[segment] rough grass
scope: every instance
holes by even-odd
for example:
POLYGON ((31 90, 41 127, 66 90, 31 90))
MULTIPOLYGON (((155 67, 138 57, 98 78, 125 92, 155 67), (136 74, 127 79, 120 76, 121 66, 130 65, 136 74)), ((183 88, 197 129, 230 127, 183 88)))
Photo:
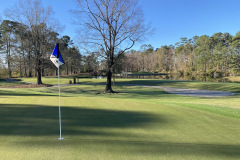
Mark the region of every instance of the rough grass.
MULTIPOLYGON (((49 88, 5 89, 0 89, 0 151, 1 159, 95 159, 145 159, 225 159, 240 159, 240 141, 239 137, 240 131, 240 107, 239 109, 240 100, 238 95, 224 98, 210 98, 188 97, 168 94, 159 89, 149 88, 145 88, 137 86, 125 86, 115 85, 114 89, 120 93, 116 94, 102 94, 104 80, 81 79, 81 85, 64 87, 61 88, 62 120, 62 132, 64 139, 63 141, 58 141, 59 134, 58 119, 58 88, 53 87, 49 88)), ((132 80, 121 80, 121 83, 137 82, 139 84, 162 85, 171 84, 172 82, 155 81, 151 80, 142 81, 132 80)), ((44 79, 45 83, 50 84, 54 84, 57 79, 44 79)), ((237 90, 238 84, 236 87, 232 86, 232 90, 237 90)), ((69 81, 63 79, 60 82, 69 81)), ((203 85, 199 82, 195 84, 203 85)), ((21 81, 27 81, 27 78, 21 81)))
POLYGON ((239 93, 240 89, 240 83, 231 83, 213 82, 207 82, 189 81, 183 81, 165 80, 147 80, 134 79, 130 80, 126 80, 122 82, 121 81, 123 80, 119 80, 118 79, 119 83, 128 84, 139 84, 148 85, 165 86, 182 88, 202 89, 211 90, 228 91, 232 92, 239 93))
POLYGON ((239 83, 240 81, 240 76, 233 76, 229 77, 225 77, 225 79, 227 79, 229 81, 239 83))

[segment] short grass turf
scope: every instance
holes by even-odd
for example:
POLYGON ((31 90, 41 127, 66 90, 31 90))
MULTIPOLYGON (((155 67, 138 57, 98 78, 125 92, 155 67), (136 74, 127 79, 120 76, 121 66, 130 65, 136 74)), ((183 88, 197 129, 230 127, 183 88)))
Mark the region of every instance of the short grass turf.
MULTIPOLYGON (((58 88, 54 87, 44 88, 27 88, 21 89, 4 88, 0 89, 0 159, 86 159, 120 159, 198 159, 240 159, 240 105, 240 99, 239 95, 221 98, 210 98, 188 97, 164 93, 163 89, 145 88, 138 86, 123 86, 117 85, 113 86, 114 90, 120 92, 116 94, 102 94, 104 80, 100 80, 82 79, 82 85, 61 87, 62 125, 62 133, 64 140, 59 141, 58 103, 58 88)), ((54 79, 44 79, 47 84, 54 84, 54 79)), ((127 83, 134 80, 122 80, 121 83, 127 83)), ((142 84, 149 83, 149 80, 140 82, 137 84, 142 84)), ((154 83, 160 85, 159 81, 154 83)), ((238 86, 234 88, 237 90, 238 86)))

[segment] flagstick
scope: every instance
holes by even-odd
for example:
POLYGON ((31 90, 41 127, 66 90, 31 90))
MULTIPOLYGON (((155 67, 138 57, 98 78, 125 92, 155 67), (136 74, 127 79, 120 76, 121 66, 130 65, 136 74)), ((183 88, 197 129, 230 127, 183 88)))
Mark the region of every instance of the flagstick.
POLYGON ((59 59, 58 61, 58 81, 59 95, 59 119, 60 133, 60 138, 57 139, 62 140, 63 140, 61 133, 61 114, 60 101, 60 70, 59 59))

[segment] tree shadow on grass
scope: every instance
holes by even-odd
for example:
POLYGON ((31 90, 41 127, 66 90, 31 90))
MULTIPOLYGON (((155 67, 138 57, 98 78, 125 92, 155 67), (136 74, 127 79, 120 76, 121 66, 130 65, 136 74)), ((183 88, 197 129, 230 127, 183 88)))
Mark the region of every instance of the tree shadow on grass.
POLYGON ((1 89, 0 92, 0 96, 59 96, 57 95, 56 95, 48 93, 42 94, 44 93, 31 93, 22 91, 8 90, 1 89))
MULTIPOLYGON (((161 123, 167 123, 167 119, 164 117, 152 115, 147 113, 128 111, 105 110, 103 109, 91 109, 76 107, 61 107, 62 111, 62 123, 63 133, 70 135, 96 135, 108 134, 110 133, 102 132, 100 128, 117 128, 140 127, 146 125, 152 122, 157 121, 161 123)), ((13 104, 0 104, 0 135, 34 136, 55 135, 59 134, 58 107, 44 106, 40 106, 13 104)))
MULTIPOLYGON (((148 157, 156 156, 158 157, 171 155, 172 156, 180 156, 185 157, 192 156, 207 157, 211 158, 215 157, 238 158, 240 157, 240 145, 192 143, 162 142, 159 140, 154 141, 154 138, 150 139, 146 137, 139 138, 137 133, 130 135, 130 133, 110 132, 106 129, 127 129, 142 128, 157 122, 160 126, 171 125, 172 122, 167 115, 157 115, 143 112, 123 111, 99 109, 90 109, 78 107, 62 107, 62 126, 64 135, 78 137, 73 139, 69 138, 61 142, 61 146, 66 146, 71 145, 71 147, 79 148, 81 146, 85 147, 94 146, 94 152, 101 152, 102 145, 108 146, 112 153, 114 154, 124 153, 124 156, 144 156, 148 157), (119 137, 123 137, 123 139, 118 139, 119 137), (117 137, 116 139, 112 137, 117 137)), ((31 137, 35 136, 39 137, 50 136, 54 136, 58 137, 59 133, 58 111, 58 107, 37 105, 0 104, 0 135, 7 136, 16 136, 31 137)), ((59 143, 56 139, 50 140, 38 139, 19 141, 14 142, 24 146, 36 147, 57 146, 59 143)))

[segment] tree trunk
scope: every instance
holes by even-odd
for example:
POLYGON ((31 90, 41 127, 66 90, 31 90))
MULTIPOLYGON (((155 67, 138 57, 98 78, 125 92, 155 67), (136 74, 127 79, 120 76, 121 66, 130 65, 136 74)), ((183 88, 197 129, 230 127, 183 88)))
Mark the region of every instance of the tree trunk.
POLYGON ((28 55, 28 70, 29 68, 28 73, 29 71, 28 76, 28 77, 32 77, 32 72, 31 59, 31 52, 29 50, 28 55))
POLYGON ((7 57, 8 71, 8 78, 12 78, 11 64, 10 61, 11 60, 10 55, 11 55, 10 48, 10 42, 7 42, 7 57))
POLYGON ((69 74, 68 61, 67 63, 66 61, 66 74, 69 75, 69 74))
POLYGON ((23 77, 22 74, 22 68, 21 57, 20 60, 19 67, 20 75, 21 79, 23 77))
POLYGON ((112 69, 110 68, 107 73, 107 80, 106 87, 104 93, 114 93, 114 91, 112 89, 112 69))
POLYGON ((42 84, 41 73, 41 69, 39 69, 41 68, 37 69, 37 83, 38 85, 42 84))
POLYGON ((25 79, 27 76, 26 62, 26 61, 25 57, 24 59, 25 55, 23 51, 23 60, 24 74, 25 79))
POLYGON ((24 66, 24 76, 26 79, 27 75, 27 70, 25 64, 24 66))
MULTIPOLYGON (((37 78, 37 83, 38 85, 42 84, 42 69, 43 71, 42 66, 42 62, 39 56, 36 60, 37 64, 36 62, 36 72, 37 76, 36 74, 37 78)), ((39 53, 38 55, 40 55, 39 53)))
POLYGON ((29 73, 28 77, 32 77, 32 72, 30 68, 29 69, 29 73))
POLYGON ((45 71, 43 67, 42 71, 42 75, 40 75, 44 77, 45 75, 45 71))
MULTIPOLYGON (((8 75, 8 78, 12 78, 12 74, 11 73, 13 73, 11 72, 11 65, 10 65, 10 60, 9 60, 10 58, 8 59, 7 63, 8 63, 8 73, 9 75, 8 75)), ((9 56, 10 57, 10 56, 9 56)))

